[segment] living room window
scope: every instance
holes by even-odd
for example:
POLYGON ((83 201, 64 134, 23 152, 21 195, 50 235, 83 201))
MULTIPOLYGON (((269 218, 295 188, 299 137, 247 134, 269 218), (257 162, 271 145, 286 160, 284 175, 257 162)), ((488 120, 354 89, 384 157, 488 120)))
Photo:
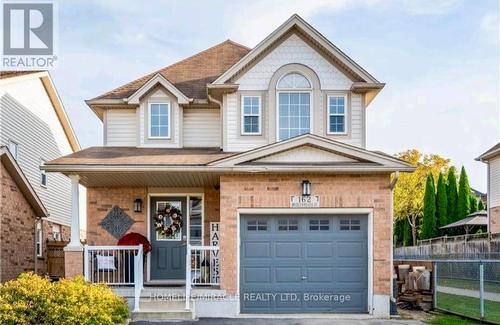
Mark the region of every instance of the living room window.
POLYGON ((241 127, 242 125, 241 133, 244 135, 261 135, 261 96, 242 96, 242 116, 241 127))
POLYGON ((311 84, 307 78, 300 74, 294 72, 286 75, 280 79, 277 85, 278 95, 278 140, 284 140, 304 134, 310 133, 311 129, 311 84))
POLYGON ((149 103, 149 112, 148 116, 149 124, 149 138, 166 139, 170 138, 170 122, 171 112, 169 103, 149 103))

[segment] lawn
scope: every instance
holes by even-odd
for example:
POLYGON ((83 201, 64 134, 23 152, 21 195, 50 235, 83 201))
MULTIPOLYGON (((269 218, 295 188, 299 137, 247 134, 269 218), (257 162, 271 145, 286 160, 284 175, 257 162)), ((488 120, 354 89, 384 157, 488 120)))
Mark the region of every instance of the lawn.
MULTIPOLYGON (((476 280, 454 279, 442 278, 438 278, 438 285, 441 286, 452 287, 472 290, 479 291, 479 280, 475 281, 476 280)), ((487 292, 500 293, 500 286, 498 283, 486 282, 484 284, 484 290, 487 292)))
POLYGON ((479 322, 452 315, 443 314, 436 317, 429 321, 429 324, 436 325, 469 325, 482 324, 479 322))
MULTIPOLYGON (((438 308, 465 315, 473 317, 480 318, 480 310, 479 299, 477 298, 455 295, 438 292, 437 303, 438 308)), ((500 323, 500 302, 496 302, 488 300, 485 300, 485 319, 499 323, 500 323)))

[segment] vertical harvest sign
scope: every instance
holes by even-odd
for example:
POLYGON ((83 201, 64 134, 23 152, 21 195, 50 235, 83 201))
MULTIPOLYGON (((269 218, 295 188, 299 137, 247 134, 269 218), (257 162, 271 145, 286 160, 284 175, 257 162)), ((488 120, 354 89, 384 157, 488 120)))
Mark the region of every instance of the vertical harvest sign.
MULTIPOLYGON (((210 261, 211 273, 210 271, 211 277, 211 283, 218 283, 220 278, 219 255, 219 251, 217 250, 215 251, 211 251, 210 261)), ((219 226, 219 222, 210 222, 210 245, 219 247, 220 233, 219 226)))

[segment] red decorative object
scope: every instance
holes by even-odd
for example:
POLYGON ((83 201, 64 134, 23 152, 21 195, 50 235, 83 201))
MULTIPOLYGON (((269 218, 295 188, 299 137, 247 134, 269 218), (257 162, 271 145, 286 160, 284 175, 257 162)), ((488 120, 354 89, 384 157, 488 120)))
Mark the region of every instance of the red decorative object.
POLYGON ((150 252, 152 248, 151 244, 150 243, 146 237, 138 233, 132 232, 134 233, 130 233, 126 234, 119 239, 118 244, 119 246, 134 245, 138 245, 142 244, 143 246, 144 254, 146 254, 150 252))

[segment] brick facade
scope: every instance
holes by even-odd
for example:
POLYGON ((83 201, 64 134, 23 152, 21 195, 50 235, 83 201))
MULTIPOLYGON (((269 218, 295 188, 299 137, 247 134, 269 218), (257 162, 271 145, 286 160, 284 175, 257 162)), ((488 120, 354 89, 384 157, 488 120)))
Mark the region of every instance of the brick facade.
POLYGON ((489 223, 490 230, 489 228, 490 233, 500 233, 500 206, 496 206, 489 209, 489 223))
POLYGON ((312 184, 312 194, 320 196, 321 207, 328 208, 373 208, 373 239, 374 243, 373 252, 373 294, 390 295, 391 263, 391 231, 392 223, 390 179, 389 174, 367 175, 307 175, 279 174, 242 174, 236 175, 221 176, 220 183, 221 239, 220 243, 221 265, 221 287, 229 293, 236 293, 238 285, 237 280, 237 208, 289 208, 290 195, 301 195, 301 180, 308 179, 312 184))
MULTIPOLYGON (((147 212, 149 208, 148 203, 148 189, 144 187, 127 187, 125 188, 87 188, 87 243, 90 245, 116 245, 117 239, 108 233, 105 229, 100 226, 100 223, 113 206, 117 205, 127 213, 135 222, 127 232, 135 232, 140 233, 147 237, 147 212), (134 212, 134 199, 141 198, 143 202, 142 212, 138 213, 134 212)), ((208 243, 210 222, 219 220, 220 207, 219 204, 219 191, 212 187, 207 187, 203 189, 204 195, 204 237, 205 243, 208 243)))
MULTIPOLYGON (((0 281, 3 282, 16 278, 20 273, 35 270, 35 232, 36 214, 16 183, 2 163, 0 171, 1 181, 0 222, 0 281)), ((36 264, 37 272, 41 274, 45 274, 47 270, 47 262, 46 239, 52 238, 52 229, 53 223, 44 219, 42 221, 42 230, 43 252, 42 257, 37 257, 36 264)), ((69 239, 70 227, 65 226, 61 226, 61 231, 63 239, 69 239)))

